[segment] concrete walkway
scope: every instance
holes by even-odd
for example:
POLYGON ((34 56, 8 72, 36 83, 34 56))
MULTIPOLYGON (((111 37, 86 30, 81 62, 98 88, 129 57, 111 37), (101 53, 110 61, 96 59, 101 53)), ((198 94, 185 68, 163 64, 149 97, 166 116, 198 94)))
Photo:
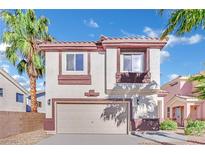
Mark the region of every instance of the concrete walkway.
POLYGON ((43 140, 37 144, 46 145, 129 145, 146 144, 159 144, 157 143, 152 141, 139 137, 131 135, 100 135, 76 134, 57 134, 43 140))
POLYGON ((173 132, 163 131, 158 131, 156 132, 136 132, 133 134, 137 137, 140 137, 144 139, 147 139, 160 144, 167 145, 177 145, 192 144, 187 141, 187 137, 186 136, 177 134, 173 132))

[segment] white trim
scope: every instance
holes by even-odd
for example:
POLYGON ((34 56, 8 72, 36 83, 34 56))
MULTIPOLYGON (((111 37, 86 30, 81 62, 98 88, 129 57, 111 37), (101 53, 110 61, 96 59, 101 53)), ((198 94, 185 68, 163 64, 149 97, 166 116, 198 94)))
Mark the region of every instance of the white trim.
MULTIPOLYGON (((87 74, 87 68, 88 70, 87 65, 87 54, 89 53, 81 52, 76 52, 78 53, 74 52, 63 52, 62 55, 62 74, 65 75, 82 75, 87 74), (83 54, 83 71, 67 71, 66 68, 66 55, 69 54, 75 54, 73 55, 79 54, 83 54)), ((75 61, 74 62, 75 64, 75 61)))
POLYGON ((143 62, 142 71, 140 72, 139 70, 139 73, 141 73, 145 71, 145 66, 144 68, 145 64, 145 56, 144 52, 124 52, 120 54, 120 71, 123 72, 133 72, 131 71, 124 71, 124 57, 122 56, 127 55, 143 55, 143 62))

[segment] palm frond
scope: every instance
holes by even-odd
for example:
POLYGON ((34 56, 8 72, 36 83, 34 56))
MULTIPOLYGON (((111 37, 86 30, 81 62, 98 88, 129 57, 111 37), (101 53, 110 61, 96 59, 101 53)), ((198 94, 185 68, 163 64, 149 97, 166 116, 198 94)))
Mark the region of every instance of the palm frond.
POLYGON ((18 64, 17 66, 17 70, 20 75, 27 70, 27 64, 26 60, 22 59, 18 64))

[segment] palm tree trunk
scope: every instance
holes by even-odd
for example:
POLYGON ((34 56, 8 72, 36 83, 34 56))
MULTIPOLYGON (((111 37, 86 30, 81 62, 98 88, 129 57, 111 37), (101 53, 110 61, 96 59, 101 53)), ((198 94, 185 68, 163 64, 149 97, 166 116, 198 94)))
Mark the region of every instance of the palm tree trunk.
POLYGON ((36 78, 32 76, 30 76, 30 89, 31 103, 31 111, 33 112, 37 112, 37 105, 36 90, 36 78))

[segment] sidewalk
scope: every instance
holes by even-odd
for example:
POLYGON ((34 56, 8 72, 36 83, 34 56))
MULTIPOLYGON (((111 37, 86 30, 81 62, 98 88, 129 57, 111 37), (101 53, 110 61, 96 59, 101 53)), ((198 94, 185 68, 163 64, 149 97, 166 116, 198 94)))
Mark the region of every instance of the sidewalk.
MULTIPOLYGON (((145 132, 135 132, 133 135, 149 140, 153 141, 160 144, 167 145, 178 145, 195 144, 205 144, 205 142, 199 141, 195 141, 190 139, 190 136, 186 136, 181 134, 178 134, 174 132, 164 131, 160 131, 154 132, 149 131, 145 132)), ((199 138, 194 136, 193 138, 199 138)))

